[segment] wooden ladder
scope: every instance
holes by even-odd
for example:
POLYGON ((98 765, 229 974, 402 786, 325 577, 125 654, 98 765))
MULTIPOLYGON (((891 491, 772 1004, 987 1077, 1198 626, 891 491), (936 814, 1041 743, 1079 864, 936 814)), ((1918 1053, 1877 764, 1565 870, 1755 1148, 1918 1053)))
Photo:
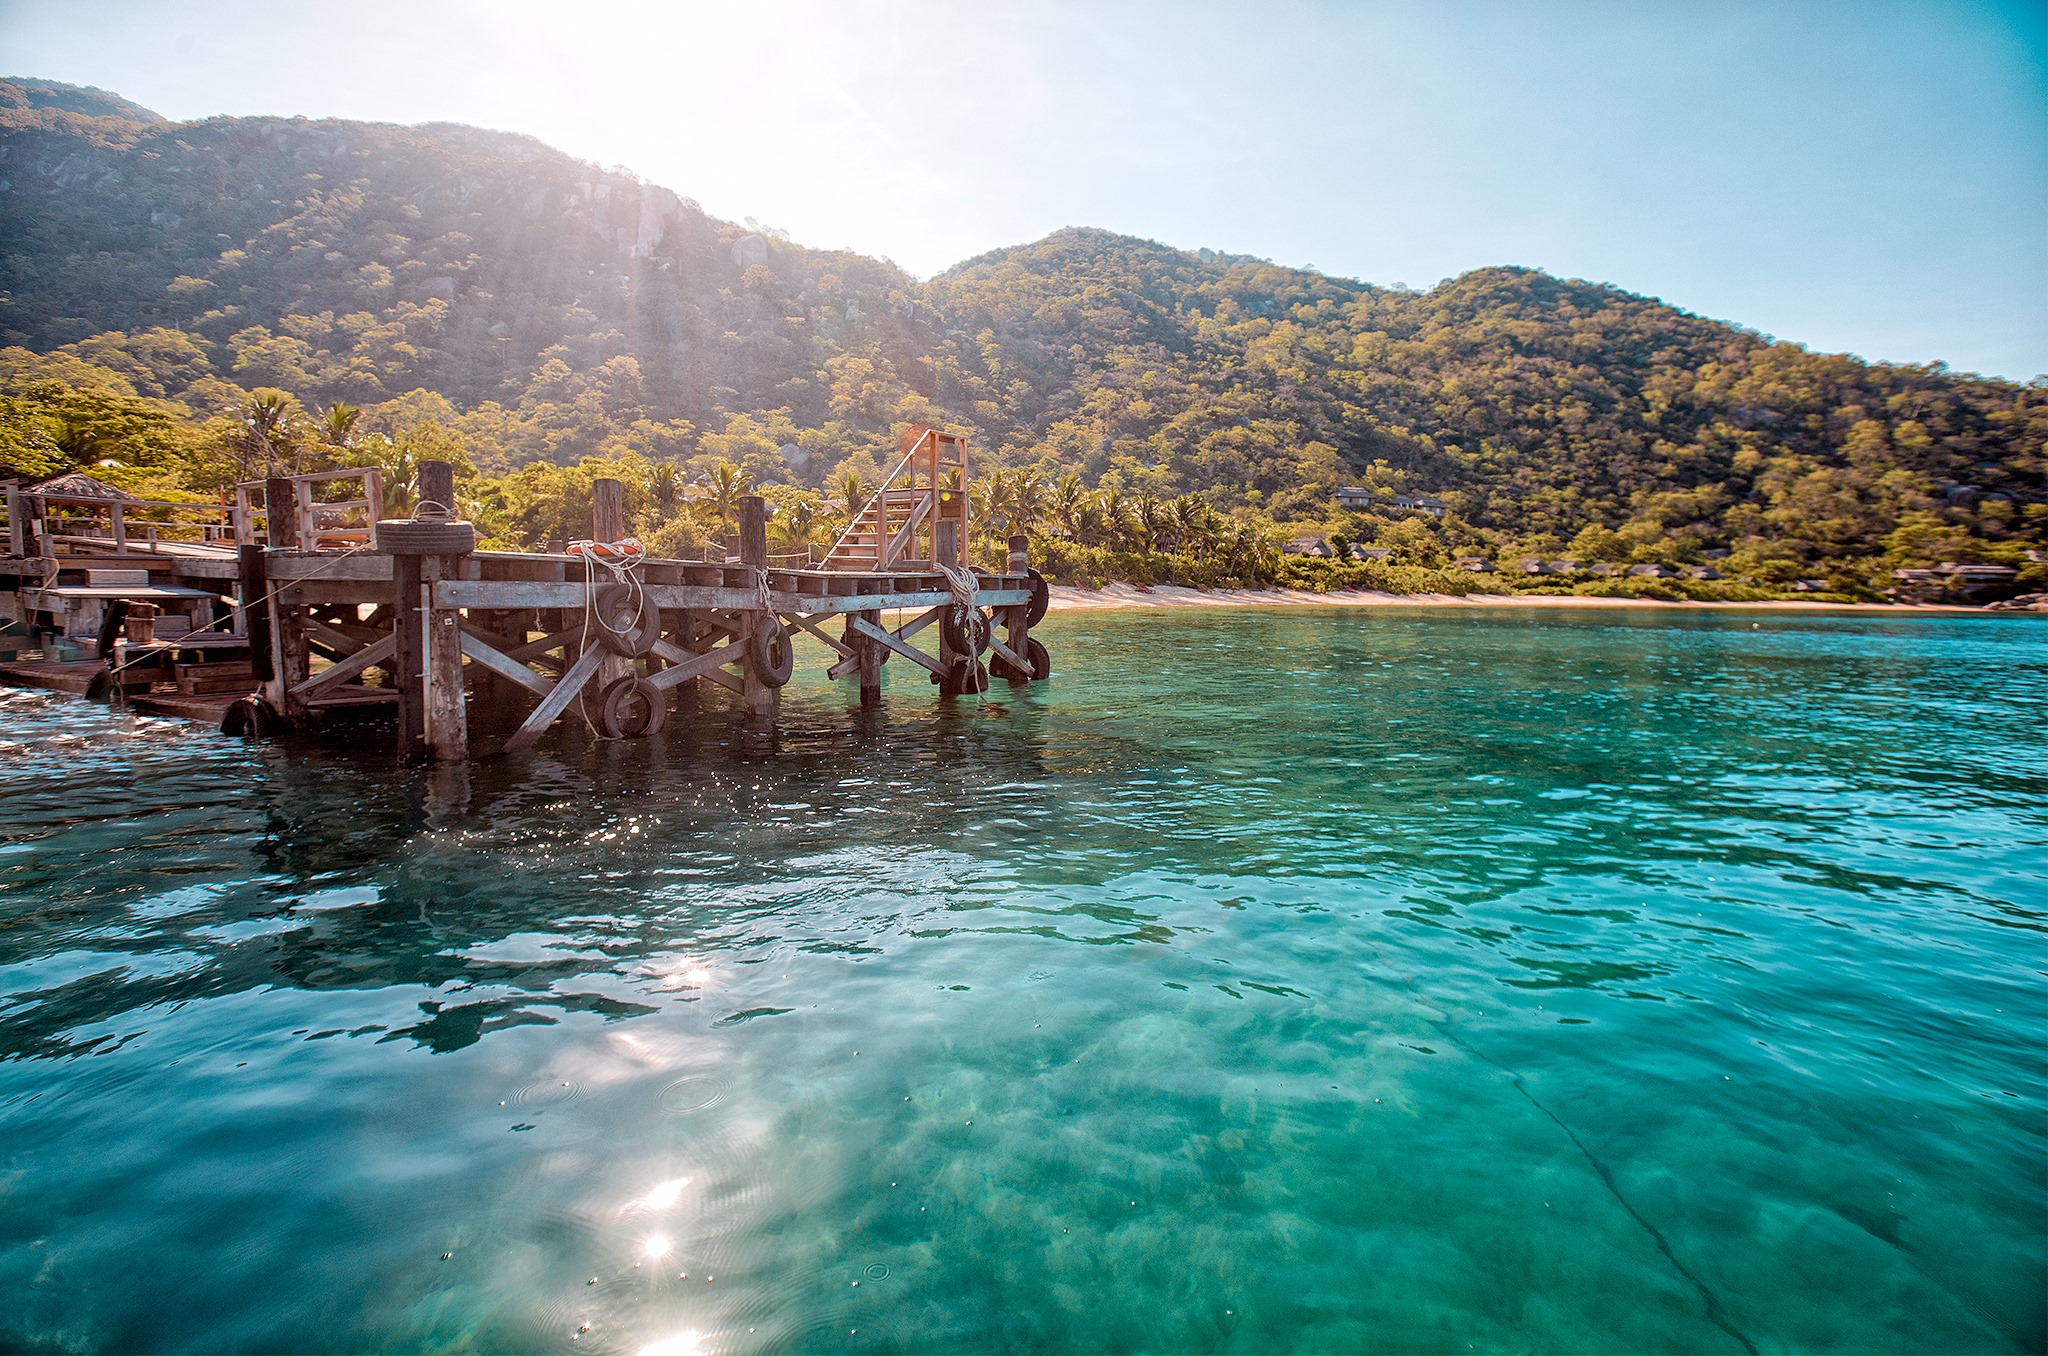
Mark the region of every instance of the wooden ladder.
POLYGON ((941 522, 957 523, 960 554, 964 560, 969 538, 968 445, 966 437, 913 425, 901 457, 867 505, 854 518, 828 554, 823 569, 842 571, 885 572, 901 568, 928 568, 938 555, 937 539, 941 522))

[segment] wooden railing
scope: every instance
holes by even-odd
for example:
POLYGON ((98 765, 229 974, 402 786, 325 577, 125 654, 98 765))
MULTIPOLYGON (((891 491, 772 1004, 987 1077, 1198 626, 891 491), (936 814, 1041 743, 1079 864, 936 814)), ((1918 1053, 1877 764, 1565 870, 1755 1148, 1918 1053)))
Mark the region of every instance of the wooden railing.
POLYGON ((360 543, 372 540, 375 523, 385 515, 381 469, 369 467, 336 470, 283 478, 290 486, 295 499, 298 539, 297 543, 268 542, 268 487, 272 482, 262 480, 238 483, 235 487, 235 539, 238 544, 252 544, 256 541, 255 518, 259 513, 265 517, 265 541, 272 547, 294 545, 303 550, 315 550, 323 543, 360 543), (349 480, 360 480, 362 492, 357 497, 339 500, 316 499, 314 487, 349 480), (346 512, 362 508, 366 514, 363 523, 320 526, 316 516, 321 512, 346 512), (251 492, 262 492, 263 504, 257 506, 251 492))
POLYGON ((153 551, 160 542, 222 543, 233 534, 226 509, 220 504, 141 500, 32 490, 9 484, 4 490, 8 555, 19 557, 29 554, 32 544, 47 554, 52 543, 67 541, 111 546, 116 552, 153 551), (84 511, 66 515, 64 508, 84 511))
POLYGON ((971 539, 969 531, 969 459, 967 438, 927 428, 918 433, 865 507, 855 515, 826 558, 827 569, 885 571, 913 561, 930 562, 951 551, 957 564, 971 539), (946 484, 947 476, 957 477, 957 487, 946 484))

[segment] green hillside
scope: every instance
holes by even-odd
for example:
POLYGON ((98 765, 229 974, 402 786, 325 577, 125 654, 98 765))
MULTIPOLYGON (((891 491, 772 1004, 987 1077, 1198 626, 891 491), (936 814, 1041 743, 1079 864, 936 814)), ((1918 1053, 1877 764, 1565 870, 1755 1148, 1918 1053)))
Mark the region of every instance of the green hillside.
POLYGON ((1380 567, 1280 566, 1270 543, 1303 531, 1388 544, 1394 564, 1427 571, 1460 554, 1699 563, 1758 589, 1819 576, 1839 591, 1868 595, 1899 565, 1993 558, 2027 567, 2048 534, 2048 388, 1813 353, 1612 288, 1514 268, 1479 269, 1420 294, 1083 229, 981 256, 922 284, 883 260, 807 249, 767 231, 714 219, 667 190, 574 160, 525 137, 468 128, 260 118, 173 124, 100 90, 0 81, 0 455, 17 474, 91 463, 160 491, 201 494, 262 466, 463 456, 473 508, 504 539, 538 543, 573 532, 577 486, 602 471, 633 479, 643 529, 681 550, 719 535, 719 467, 777 486, 790 543, 828 534, 850 475, 871 483, 907 423, 930 421, 973 433, 996 476, 982 491, 989 522, 1029 524, 1069 573, 1403 583, 1380 567), (1440 496, 1447 517, 1338 513, 1331 494, 1341 484, 1440 496))

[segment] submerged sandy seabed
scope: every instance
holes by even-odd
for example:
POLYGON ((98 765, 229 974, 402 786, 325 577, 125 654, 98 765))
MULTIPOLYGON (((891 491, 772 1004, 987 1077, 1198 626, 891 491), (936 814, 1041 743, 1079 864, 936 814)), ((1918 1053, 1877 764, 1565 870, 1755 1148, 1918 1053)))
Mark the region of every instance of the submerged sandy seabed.
POLYGON ((1402 594, 1363 590, 1323 593, 1294 589, 1197 589, 1189 586, 1157 585, 1146 588, 1114 582, 1097 589, 1053 585, 1050 590, 1051 610, 1090 610, 1128 608, 1319 606, 1386 606, 1564 607, 1756 610, 1851 610, 1893 613, 1975 613, 1982 609, 1922 604, 1867 604, 1781 600, 1748 602, 1684 601, 1568 595, 1402 594))

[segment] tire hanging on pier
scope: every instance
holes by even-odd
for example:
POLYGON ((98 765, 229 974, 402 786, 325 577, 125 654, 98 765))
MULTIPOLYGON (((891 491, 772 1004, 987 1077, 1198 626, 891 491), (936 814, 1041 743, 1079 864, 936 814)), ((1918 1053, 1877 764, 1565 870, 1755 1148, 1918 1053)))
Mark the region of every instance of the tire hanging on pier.
POLYGON ((768 687, 779 688, 787 684, 793 675, 794 661, 793 649, 786 630, 780 621, 771 617, 753 630, 747 640, 746 659, 749 668, 757 679, 768 687))
POLYGON ((967 606, 963 603, 956 602, 947 607, 940 620, 941 633, 947 648, 960 655, 978 656, 988 649, 991 632, 991 621, 986 610, 967 606))
POLYGON ((653 735, 663 728, 668 714, 667 694, 643 676, 627 675, 614 681, 605 688, 599 699, 596 723, 601 734, 610 739, 639 738, 653 735))
POLYGON ((968 695, 985 693, 989 686, 989 671, 979 660, 963 654, 955 660, 948 676, 941 684, 941 690, 943 695, 968 695))
POLYGON ((110 659, 130 608, 129 600, 117 599, 109 602, 104 610, 96 644, 96 657, 104 662, 110 659))
POLYGON ((1037 568, 1031 568, 1027 572, 1030 583, 1030 596, 1026 612, 1027 626, 1036 626, 1045 616, 1049 607, 1049 585, 1037 568))
POLYGON ((267 704, 259 697, 253 695, 238 699, 225 709, 220 727, 221 733, 244 738, 269 738, 275 731, 277 721, 267 704))
POLYGON ((644 589, 623 583, 614 583, 598 589, 592 604, 592 617, 599 641, 608 651, 626 658, 639 658, 651 652, 661 635, 661 621, 658 609, 646 595, 644 589))
POLYGON ((989 668, 992 676, 1012 681, 1043 681, 1050 677, 1051 667, 1049 653, 1044 645, 1034 637, 1027 637, 1021 654, 1029 663, 1029 671, 1021 670, 1007 659, 999 655, 990 661, 989 668))

